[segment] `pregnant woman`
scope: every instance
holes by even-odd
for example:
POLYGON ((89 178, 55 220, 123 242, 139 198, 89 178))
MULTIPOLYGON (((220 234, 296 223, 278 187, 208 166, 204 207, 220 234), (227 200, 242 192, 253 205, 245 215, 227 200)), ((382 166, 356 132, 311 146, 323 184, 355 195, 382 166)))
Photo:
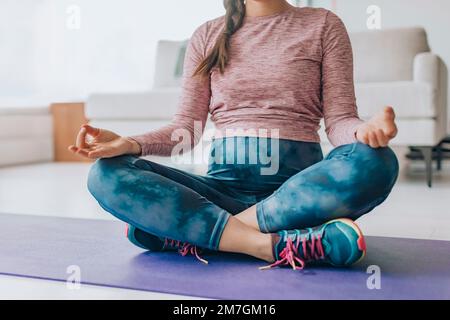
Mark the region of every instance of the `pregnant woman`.
POLYGON ((128 224, 127 237, 135 244, 150 251, 177 250, 183 255, 194 254, 201 260, 199 250, 206 249, 247 254, 269 262, 267 268, 286 265, 299 270, 307 263, 318 261, 336 266, 347 266, 359 261, 365 254, 364 236, 353 221, 385 201, 398 176, 398 162, 388 143, 397 133, 393 109, 387 106, 367 122, 358 118, 354 89, 352 48, 345 26, 335 14, 324 9, 294 7, 284 0, 225 0, 226 15, 202 24, 193 34, 186 52, 184 67, 182 93, 178 110, 172 122, 164 127, 138 136, 122 137, 110 131, 85 125, 81 128, 75 145, 68 147, 71 151, 96 160, 89 173, 88 189, 106 211, 128 224), (191 149, 199 140, 209 113, 216 128, 206 175, 196 175, 140 158, 146 155, 170 156, 174 149, 191 149), (329 141, 336 147, 324 159, 319 143, 318 128, 323 117, 329 141), (262 158, 270 158, 270 164, 262 158))

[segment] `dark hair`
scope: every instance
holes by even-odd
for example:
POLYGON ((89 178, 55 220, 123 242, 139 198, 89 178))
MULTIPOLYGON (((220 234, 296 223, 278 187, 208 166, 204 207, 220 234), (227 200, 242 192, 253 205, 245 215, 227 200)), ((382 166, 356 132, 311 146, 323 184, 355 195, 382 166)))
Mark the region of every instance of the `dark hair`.
POLYGON ((214 67, 218 67, 221 73, 223 73, 229 61, 229 55, 230 39, 233 34, 242 26, 245 15, 245 0, 224 0, 224 6, 226 10, 225 19, 225 24, 222 32, 219 36, 214 46, 211 51, 203 61, 198 66, 194 73, 194 75, 208 76, 210 72, 214 67))

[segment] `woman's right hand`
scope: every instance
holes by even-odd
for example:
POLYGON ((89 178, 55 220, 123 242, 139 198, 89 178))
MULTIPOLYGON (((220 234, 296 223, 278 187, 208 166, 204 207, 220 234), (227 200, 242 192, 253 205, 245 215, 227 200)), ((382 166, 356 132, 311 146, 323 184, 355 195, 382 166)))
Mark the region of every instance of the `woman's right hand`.
POLYGON ((81 127, 76 140, 76 144, 68 147, 68 149, 72 152, 91 159, 104 158, 108 158, 128 154, 141 154, 141 147, 135 140, 125 137, 123 137, 111 131, 105 129, 95 128, 86 124, 81 127))

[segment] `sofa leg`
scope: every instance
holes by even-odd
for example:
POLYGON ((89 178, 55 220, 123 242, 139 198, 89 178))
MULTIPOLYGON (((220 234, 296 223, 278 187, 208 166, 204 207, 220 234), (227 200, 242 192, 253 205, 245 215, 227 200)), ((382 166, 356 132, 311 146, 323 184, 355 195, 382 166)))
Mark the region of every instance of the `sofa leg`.
POLYGON ((424 158, 426 167, 426 172, 427 184, 431 189, 432 183, 432 159, 432 155, 433 147, 418 147, 417 149, 421 152, 424 158))
POLYGON ((443 154, 442 150, 441 145, 438 145, 436 149, 437 149, 437 170, 440 171, 441 171, 442 167, 442 160, 443 154))

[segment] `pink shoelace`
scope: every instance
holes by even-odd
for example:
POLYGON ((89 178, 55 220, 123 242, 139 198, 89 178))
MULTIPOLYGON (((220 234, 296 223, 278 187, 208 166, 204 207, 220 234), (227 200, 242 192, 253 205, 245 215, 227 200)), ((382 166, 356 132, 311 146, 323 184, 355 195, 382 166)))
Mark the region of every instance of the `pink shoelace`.
POLYGON ((292 266, 293 270, 300 270, 304 268, 306 262, 315 260, 319 260, 324 258, 324 251, 322 246, 321 237, 320 235, 316 236, 312 235, 310 240, 305 238, 301 239, 298 236, 296 243, 293 243, 292 239, 288 238, 286 245, 279 255, 280 259, 276 261, 270 265, 258 268, 261 270, 264 270, 273 268, 279 266, 288 265, 292 266), (303 258, 300 256, 299 249, 300 243, 302 247, 303 258))
POLYGON ((178 252, 183 256, 185 256, 189 254, 194 255, 200 261, 208 265, 208 261, 200 257, 198 253, 197 247, 186 242, 182 243, 182 241, 165 238, 164 244, 164 248, 168 246, 172 246, 173 247, 178 248, 178 252))

